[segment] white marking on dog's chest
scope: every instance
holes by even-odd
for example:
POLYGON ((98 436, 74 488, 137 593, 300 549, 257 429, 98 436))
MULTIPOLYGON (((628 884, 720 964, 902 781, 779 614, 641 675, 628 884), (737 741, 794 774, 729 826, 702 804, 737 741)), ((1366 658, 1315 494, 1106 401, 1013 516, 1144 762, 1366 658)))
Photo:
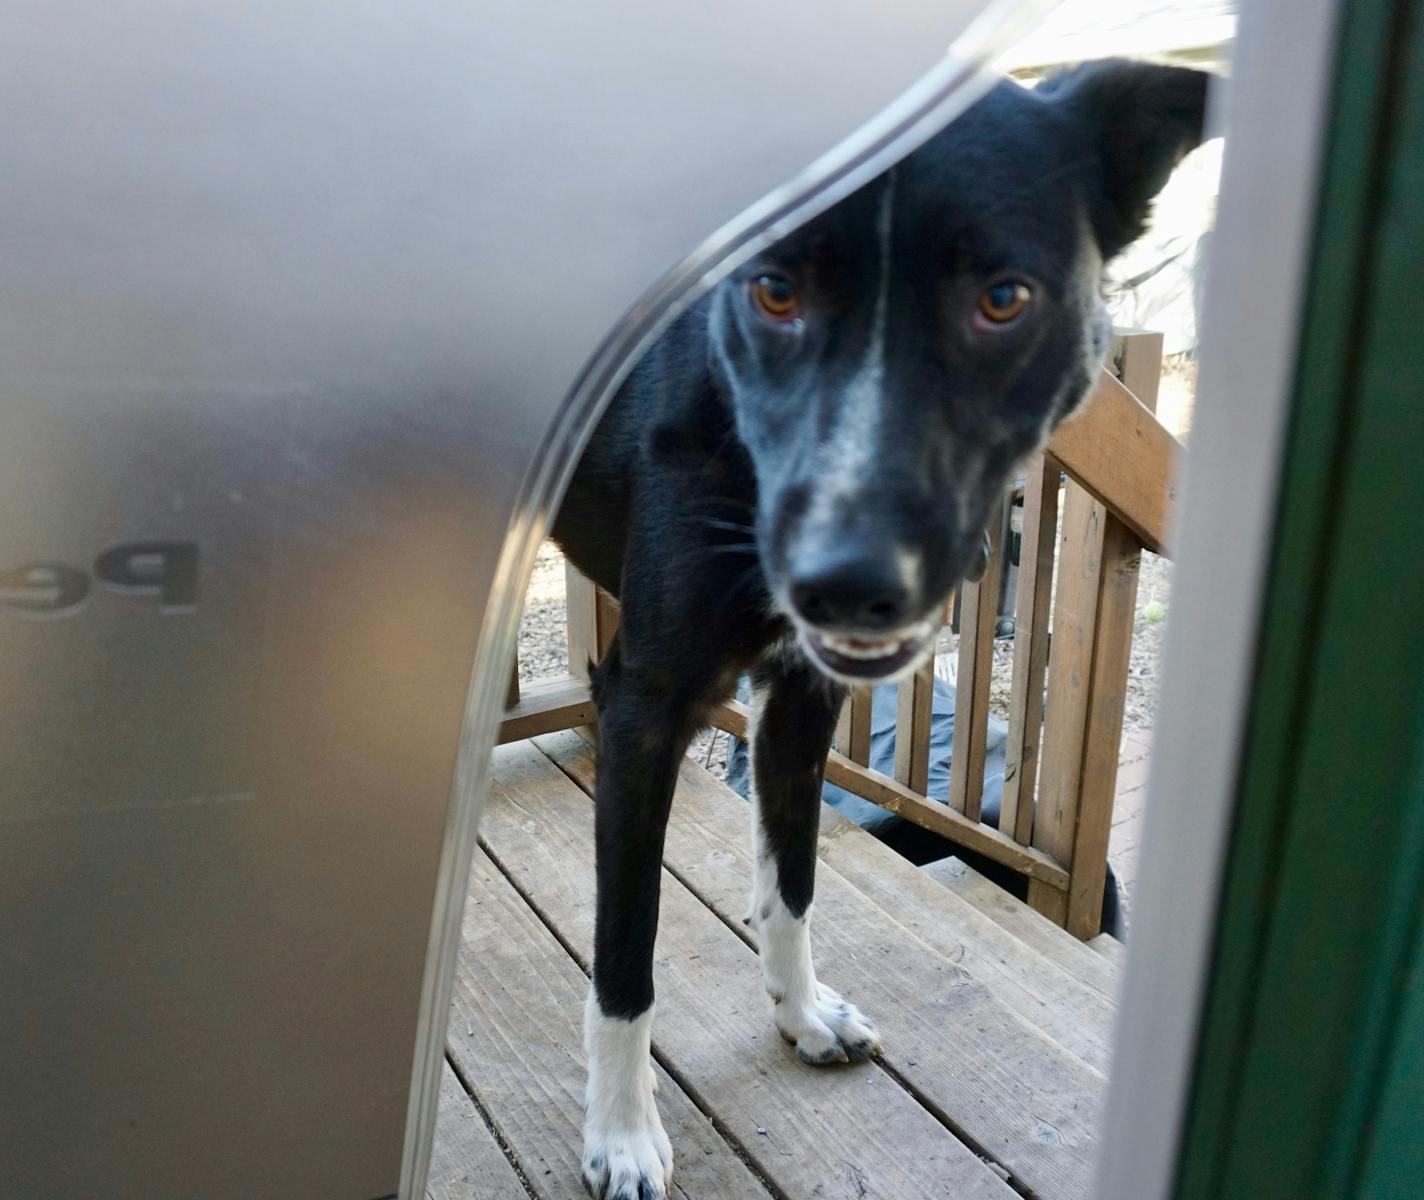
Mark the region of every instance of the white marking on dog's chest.
MULTIPOLYGON (((844 1001, 839 994, 818 982, 813 964, 810 936, 811 906, 794 916, 782 896, 776 852, 769 841, 761 816, 757 763, 760 757, 756 728, 768 696, 764 688, 753 691, 752 715, 747 736, 751 747, 752 802, 751 809, 754 856, 752 903, 746 922, 757 934, 764 985, 773 1002, 773 1020, 779 1031, 803 1060, 815 1064, 856 1061, 867 1057, 880 1043, 874 1028, 855 1007, 844 1001)), ((814 771, 811 786, 819 790, 819 771, 814 771)), ((808 802, 818 804, 819 796, 813 791, 808 802)))

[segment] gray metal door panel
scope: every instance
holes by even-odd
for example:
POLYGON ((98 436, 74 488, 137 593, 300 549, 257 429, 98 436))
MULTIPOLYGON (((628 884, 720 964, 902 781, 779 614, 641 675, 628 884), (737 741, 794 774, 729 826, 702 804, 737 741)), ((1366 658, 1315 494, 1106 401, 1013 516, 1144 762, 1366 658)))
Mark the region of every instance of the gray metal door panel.
POLYGON ((952 66, 770 203, 743 211, 867 121, 928 67, 982 5, 976 1, 687 5, 640 0, 611 3, 129 3, 7 5, 0 63, 0 831, 0 1192, 33 1197, 376 1197, 419 1186, 448 972, 447 949, 495 710, 466 704, 479 649, 477 700, 494 696, 520 573, 581 432, 629 353, 698 277, 802 206, 814 186, 908 148, 916 115, 969 73, 952 66))

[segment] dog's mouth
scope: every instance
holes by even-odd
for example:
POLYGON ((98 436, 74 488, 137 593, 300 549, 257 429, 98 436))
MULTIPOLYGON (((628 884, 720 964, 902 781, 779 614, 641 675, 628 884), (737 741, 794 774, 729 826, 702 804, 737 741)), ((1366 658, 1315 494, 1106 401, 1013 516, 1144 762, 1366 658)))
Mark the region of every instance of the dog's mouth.
POLYGON ((805 626, 800 627, 801 641, 820 666, 834 676, 852 682, 870 682, 890 679, 918 662, 932 644, 935 633, 933 622, 926 620, 914 626, 881 636, 861 634, 835 634, 805 626))

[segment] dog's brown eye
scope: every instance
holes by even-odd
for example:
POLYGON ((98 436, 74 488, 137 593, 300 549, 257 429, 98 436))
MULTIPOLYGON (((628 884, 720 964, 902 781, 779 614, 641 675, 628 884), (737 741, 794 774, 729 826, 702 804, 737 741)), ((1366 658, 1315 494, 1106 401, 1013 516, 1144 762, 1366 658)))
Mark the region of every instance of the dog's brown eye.
POLYGON ((761 275, 752 280, 751 291, 752 299, 761 313, 773 321, 788 322, 798 318, 800 311, 799 298, 794 284, 784 277, 772 275, 761 275))
POLYGON ((978 304, 979 311, 987 321, 993 324, 1006 324, 1020 315, 1032 299, 1032 291, 1022 283, 1010 281, 997 284, 988 288, 981 294, 978 304))

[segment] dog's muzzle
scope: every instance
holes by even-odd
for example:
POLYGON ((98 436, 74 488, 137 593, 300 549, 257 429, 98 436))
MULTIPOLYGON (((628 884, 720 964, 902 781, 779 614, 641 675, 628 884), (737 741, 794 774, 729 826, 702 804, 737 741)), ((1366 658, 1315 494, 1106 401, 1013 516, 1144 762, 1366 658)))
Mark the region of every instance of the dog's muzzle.
MULTIPOLYGON (((802 644, 817 665, 835 677, 851 683, 870 683, 894 679, 919 663, 932 648, 939 623, 930 617, 908 624, 902 616, 910 598, 884 578, 877 581, 871 565, 842 560, 833 574, 823 575, 808 586, 804 581, 792 584, 791 595, 793 614, 802 644)), ((979 582, 988 568, 991 548, 988 533, 984 533, 963 573, 968 582, 979 582)))

